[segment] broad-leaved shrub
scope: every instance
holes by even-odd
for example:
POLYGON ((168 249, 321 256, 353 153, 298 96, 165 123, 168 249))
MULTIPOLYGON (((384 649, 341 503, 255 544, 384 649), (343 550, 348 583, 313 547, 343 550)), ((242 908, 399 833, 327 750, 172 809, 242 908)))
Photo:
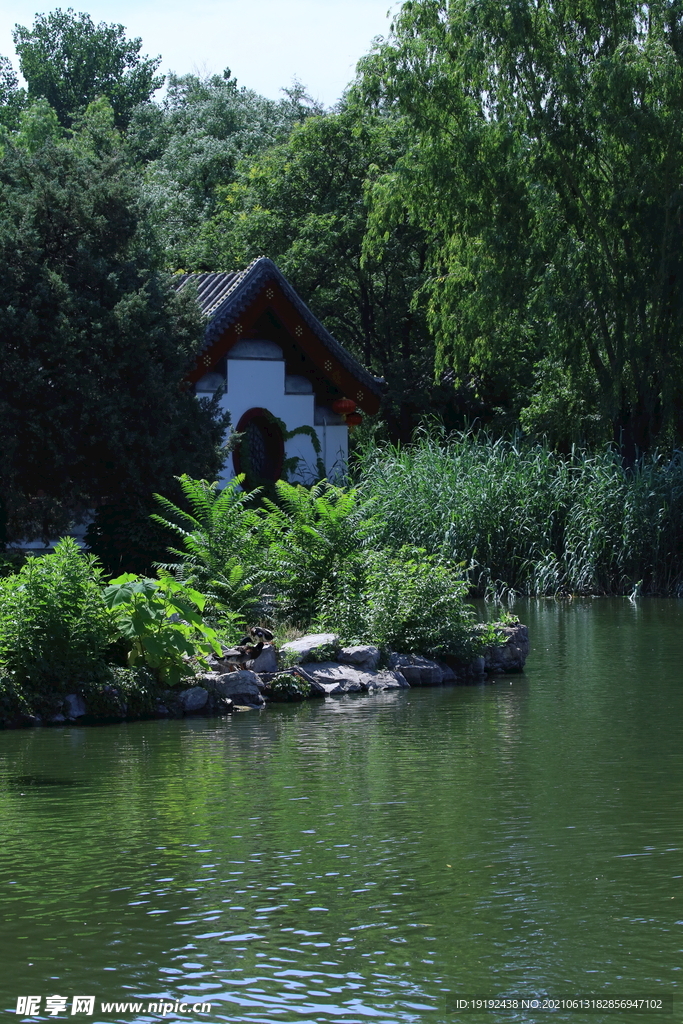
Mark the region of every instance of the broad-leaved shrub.
POLYGON ((278 505, 269 499, 263 501, 264 534, 267 545, 265 585, 274 596, 279 614, 306 625, 310 623, 317 612, 322 588, 331 585, 345 572, 346 563, 366 542, 374 527, 375 517, 371 502, 360 503, 357 490, 337 487, 324 480, 311 488, 280 481, 276 484, 278 505))
POLYGON ((306 699, 310 695, 311 689, 311 684, 301 676, 295 673, 288 673, 284 672, 276 676, 270 684, 270 696, 272 700, 282 702, 298 701, 306 699))
POLYGON ((221 654, 221 648, 216 632, 205 623, 201 615, 206 600, 200 593, 168 576, 157 580, 125 574, 112 581, 104 591, 104 600, 116 629, 129 643, 128 666, 145 665, 159 680, 172 685, 193 674, 191 659, 197 659, 201 664, 209 653, 221 654))
POLYGON ((469 588, 453 568, 419 548, 405 546, 398 550, 369 551, 349 563, 341 579, 327 583, 321 596, 321 610, 316 623, 319 628, 334 629, 345 643, 372 643, 386 650, 435 656, 448 654, 469 660, 479 652, 481 642, 473 630, 474 611, 464 600, 469 588))

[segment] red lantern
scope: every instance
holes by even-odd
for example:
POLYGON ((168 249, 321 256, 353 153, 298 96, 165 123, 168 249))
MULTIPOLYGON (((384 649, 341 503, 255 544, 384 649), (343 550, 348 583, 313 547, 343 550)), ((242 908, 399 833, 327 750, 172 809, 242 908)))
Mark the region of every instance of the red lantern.
POLYGON ((350 430, 354 428, 362 423, 363 419, 362 415, 356 412, 352 412, 346 416, 346 423, 350 430))
POLYGON ((341 415, 353 414, 356 408, 356 404, 354 401, 347 398, 341 398, 332 402, 332 410, 341 415))

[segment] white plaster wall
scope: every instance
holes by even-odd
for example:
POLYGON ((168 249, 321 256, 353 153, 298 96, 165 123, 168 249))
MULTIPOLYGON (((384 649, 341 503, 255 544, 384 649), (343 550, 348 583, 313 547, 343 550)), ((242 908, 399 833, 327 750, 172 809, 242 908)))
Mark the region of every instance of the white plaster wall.
MULTIPOLYGON (((227 359, 227 390, 221 402, 222 408, 230 411, 232 428, 235 428, 244 413, 254 407, 264 408, 284 422, 289 432, 305 424, 316 430, 322 449, 321 453, 328 478, 340 478, 348 456, 348 428, 344 425, 314 426, 314 394, 285 394, 285 360, 227 359)), ((285 458, 296 457, 300 459, 297 471, 289 475, 292 481, 308 483, 317 478, 317 461, 311 438, 305 435, 298 435, 285 443, 285 458)), ((234 476, 234 465, 230 454, 221 477, 221 483, 225 483, 234 476)))
POLYGON ((348 458, 348 428, 344 425, 319 425, 315 427, 322 447, 322 455, 326 470, 326 476, 331 482, 341 483, 346 473, 348 458))

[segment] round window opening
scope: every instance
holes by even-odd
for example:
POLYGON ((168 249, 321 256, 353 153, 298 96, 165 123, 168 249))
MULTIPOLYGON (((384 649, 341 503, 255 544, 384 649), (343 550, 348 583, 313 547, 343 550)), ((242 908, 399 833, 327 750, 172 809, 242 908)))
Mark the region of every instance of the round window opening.
POLYGON ((263 408, 252 408, 241 417, 236 427, 237 433, 242 433, 243 437, 233 454, 233 461, 236 474, 244 473, 248 484, 255 486, 259 483, 276 481, 281 477, 284 459, 284 442, 282 433, 274 419, 263 408))

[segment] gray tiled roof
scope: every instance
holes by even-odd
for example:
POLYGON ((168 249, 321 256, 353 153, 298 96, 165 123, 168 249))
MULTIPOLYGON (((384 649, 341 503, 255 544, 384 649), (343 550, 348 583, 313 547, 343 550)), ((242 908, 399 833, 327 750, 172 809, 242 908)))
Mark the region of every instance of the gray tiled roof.
POLYGON ((194 282, 197 289, 199 305, 203 314, 210 318, 229 292, 231 285, 242 272, 232 272, 220 272, 185 274, 177 276, 173 281, 174 286, 179 292, 188 281, 194 282))
POLYGON ((200 308, 208 320, 205 332, 205 348, 210 346, 225 329, 236 320, 268 280, 274 279, 310 328, 328 350, 340 363, 372 392, 379 396, 384 392, 383 380, 372 375, 329 333, 298 295, 275 264, 267 257, 259 257, 242 271, 189 274, 178 275, 173 281, 174 287, 179 291, 189 282, 193 282, 197 289, 200 308))

